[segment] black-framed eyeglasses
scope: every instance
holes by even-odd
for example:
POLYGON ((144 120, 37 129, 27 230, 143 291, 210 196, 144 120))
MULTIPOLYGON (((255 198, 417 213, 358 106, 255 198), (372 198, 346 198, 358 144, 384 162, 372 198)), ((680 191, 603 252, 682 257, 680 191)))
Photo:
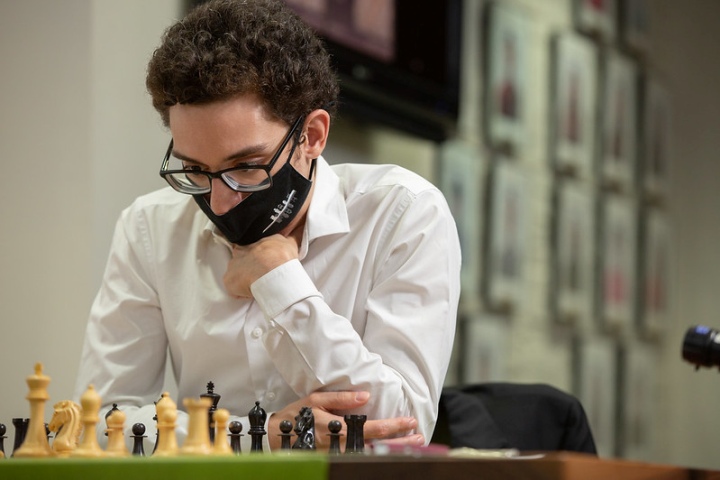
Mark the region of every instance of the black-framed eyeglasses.
POLYGON ((299 117, 292 126, 268 164, 264 165, 242 165, 215 172, 204 171, 195 166, 176 169, 169 169, 173 146, 173 140, 171 140, 161 166, 160 176, 164 178, 172 188, 181 193, 192 195, 199 195, 211 193, 212 178, 219 178, 231 189, 237 192, 254 192, 266 189, 272 186, 272 179, 271 172, 274 165, 302 122, 303 117, 299 117))

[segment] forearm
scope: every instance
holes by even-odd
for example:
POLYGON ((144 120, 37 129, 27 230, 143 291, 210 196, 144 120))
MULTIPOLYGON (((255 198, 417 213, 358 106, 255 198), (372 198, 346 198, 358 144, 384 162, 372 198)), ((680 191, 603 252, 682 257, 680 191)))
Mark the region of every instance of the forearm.
POLYGON ((391 311, 372 304, 366 320, 363 338, 359 335, 351 321, 334 313, 307 278, 303 279, 304 271, 299 265, 290 265, 272 272, 262 281, 277 285, 293 285, 292 295, 302 299, 294 302, 277 295, 267 302, 259 298, 269 322, 265 345, 278 370, 299 397, 314 391, 363 390, 371 393, 371 399, 360 411, 372 419, 412 416, 418 419, 419 432, 429 437, 435 422, 438 396, 443 381, 452 344, 453 321, 445 321, 451 306, 442 307, 445 301, 426 302, 425 309, 409 305, 391 311), (428 324, 428 319, 439 318, 438 325, 428 324), (289 307, 282 308, 286 300, 291 302, 289 307))

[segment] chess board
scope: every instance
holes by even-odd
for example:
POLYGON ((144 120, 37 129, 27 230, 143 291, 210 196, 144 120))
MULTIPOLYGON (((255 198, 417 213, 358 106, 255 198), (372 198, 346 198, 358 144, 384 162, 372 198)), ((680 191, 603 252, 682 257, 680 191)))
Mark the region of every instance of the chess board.
POLYGON ((473 458, 432 455, 426 456, 404 455, 354 455, 330 456, 320 453, 297 452, 290 454, 257 454, 238 457, 202 457, 91 459, 11 459, 0 461, 0 477, 16 480, 50 478, 62 480, 96 478, 107 480, 151 480, 166 479, 179 480, 251 478, 255 480, 274 479, 309 480, 366 480, 370 479, 415 480, 476 480, 540 479, 545 480, 646 480, 651 479, 676 480, 720 478, 720 471, 715 471, 600 458, 585 454, 561 452, 535 454, 521 458, 473 458))
POLYGON ((257 480, 272 479, 313 480, 324 480, 328 478, 328 459, 326 455, 296 453, 292 455, 257 454, 240 457, 184 457, 162 458, 143 457, 83 459, 77 458, 60 459, 56 458, 42 459, 8 459, 0 463, 0 478, 18 480, 35 480, 43 478, 50 478, 60 480, 83 480, 93 478, 107 480, 155 480, 170 479, 174 480, 223 479, 252 479, 257 480))

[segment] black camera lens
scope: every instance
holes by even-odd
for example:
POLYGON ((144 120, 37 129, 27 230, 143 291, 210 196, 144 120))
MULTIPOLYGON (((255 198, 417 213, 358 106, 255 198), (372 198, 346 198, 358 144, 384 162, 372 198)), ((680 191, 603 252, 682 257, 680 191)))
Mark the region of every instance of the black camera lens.
POLYGON ((689 328, 686 333, 684 338, 682 352, 683 359, 693 364, 697 367, 707 367, 720 366, 720 338, 718 330, 705 326, 700 325, 689 328))

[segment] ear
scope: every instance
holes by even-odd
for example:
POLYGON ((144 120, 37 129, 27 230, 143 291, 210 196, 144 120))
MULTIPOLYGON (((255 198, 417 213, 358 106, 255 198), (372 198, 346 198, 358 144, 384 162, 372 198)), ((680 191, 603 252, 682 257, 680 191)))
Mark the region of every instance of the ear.
POLYGON ((327 111, 321 109, 317 109, 308 114, 303 127, 303 134, 306 139, 300 146, 308 157, 313 159, 319 157, 322 153, 325 147, 328 137, 330 125, 330 117, 327 111))

